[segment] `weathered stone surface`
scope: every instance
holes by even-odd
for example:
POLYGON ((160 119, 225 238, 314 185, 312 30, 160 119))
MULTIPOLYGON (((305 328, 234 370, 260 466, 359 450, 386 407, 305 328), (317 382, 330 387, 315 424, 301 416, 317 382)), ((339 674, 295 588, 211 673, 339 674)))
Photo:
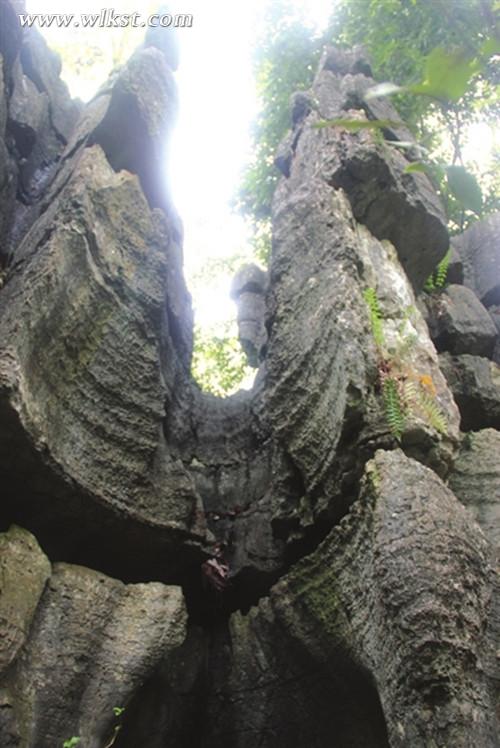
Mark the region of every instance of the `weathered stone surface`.
POLYGON ((163 657, 182 644, 185 636, 186 613, 180 588, 168 587, 158 583, 127 585, 85 568, 56 563, 47 588, 40 602, 29 640, 2 684, 10 696, 15 695, 14 712, 21 745, 32 748, 53 748, 72 736, 78 736, 87 748, 101 748, 112 736, 115 722, 113 707, 125 707, 136 689, 150 676, 163 657))
POLYGON ((24 74, 20 62, 16 61, 13 67, 13 89, 9 104, 9 112, 8 129, 12 136, 15 150, 19 157, 21 165, 20 174, 20 188, 25 200, 30 200, 33 188, 36 194, 36 175, 42 170, 50 168, 58 159, 62 150, 62 146, 57 133, 52 126, 50 108, 50 100, 47 93, 39 91, 29 77, 24 74))
POLYGON ((13 130, 19 152, 24 159, 31 153, 40 128, 46 123, 48 116, 48 96, 44 93, 40 93, 33 82, 23 73, 21 64, 18 60, 14 66, 13 77, 13 90, 9 102, 9 111, 10 125, 13 130))
POLYGON ((495 363, 485 358, 466 354, 455 356, 446 353, 440 355, 440 365, 450 387, 461 414, 461 427, 464 431, 481 429, 489 427, 500 428, 500 367, 495 363))
POLYGON ((329 46, 324 51, 322 59, 320 63, 320 69, 325 69, 342 76, 349 75, 361 74, 367 77, 372 77, 372 71, 370 63, 365 51, 362 46, 356 46, 351 49, 347 49, 334 46, 329 46))
POLYGON ((488 311, 497 331, 500 335, 500 306, 496 305, 498 306, 493 306, 489 307, 488 311))
MULTIPOLYGON (((7 89, 4 77, 4 59, 0 51, 0 267, 5 264, 7 253, 7 240, 13 217, 18 170, 9 153, 6 142, 6 130, 8 115, 8 104, 7 89)), ((5 49, 1 45, 0 50, 5 49)))
POLYGON ((119 171, 123 169, 138 175, 145 195, 151 207, 160 207, 168 213, 173 227, 178 218, 175 214, 169 198, 165 173, 166 141, 176 116, 177 106, 177 92, 173 76, 163 54, 153 46, 138 49, 126 64, 113 75, 89 104, 85 107, 72 131, 65 153, 66 158, 83 146, 100 145, 114 170, 119 171))
POLYGON ((20 56, 23 69, 37 87, 38 91, 46 93, 49 101, 51 123, 63 143, 68 141, 80 111, 80 104, 71 100, 66 84, 60 79, 61 63, 59 56, 49 48, 43 36, 34 28, 30 28, 24 33, 20 56))
POLYGON ((466 435, 449 480, 450 487, 463 504, 470 510, 498 555, 500 552, 500 432, 494 429, 487 429, 466 435))
POLYGON ((240 268, 233 279, 231 286, 231 296, 236 300, 243 292, 264 294, 267 290, 268 282, 267 274, 257 265, 252 263, 244 265, 240 268))
POLYGON ((464 279, 463 263, 461 257, 453 244, 453 239, 449 251, 450 254, 448 267, 446 277, 448 283, 453 284, 463 285, 464 279))
POLYGON ((475 223, 460 235, 453 238, 453 246, 460 256, 463 264, 464 284, 474 292, 486 307, 500 303, 500 213, 496 213, 479 222, 475 223))
POLYGON ((165 656, 153 675, 138 692, 123 715, 122 726, 117 743, 117 748, 164 748, 165 745, 189 748, 205 742, 205 721, 203 715, 205 709, 209 654, 211 638, 207 631, 199 627, 189 627, 184 645, 165 656))
POLYGON ((3 57, 4 67, 4 71, 8 74, 13 63, 18 53, 24 32, 20 25, 18 17, 18 12, 25 12, 25 0, 4 0, 0 6, 0 49, 3 57))
MULTIPOLYGON (((358 46, 348 50, 337 47, 327 47, 324 51, 319 67, 317 81, 326 97, 325 103, 333 104, 331 111, 332 118, 337 116, 336 112, 343 110, 363 110, 370 120, 383 120, 388 122, 383 134, 391 140, 398 140, 406 143, 414 141, 410 131, 405 125, 387 97, 366 98, 367 91, 375 85, 369 61, 363 48, 358 46), (332 96, 332 89, 328 82, 330 79, 328 75, 324 77, 325 86, 320 80, 323 72, 330 72, 340 77, 340 98, 332 96)), ((413 158, 418 155, 417 143, 414 149, 405 148, 405 153, 413 158)))
MULTIPOLYGON (((318 175, 317 158, 328 159, 329 149, 324 150, 323 131, 311 129, 304 131, 298 143, 290 177, 281 181, 275 194, 273 210, 273 258, 271 267, 270 330, 267 359, 268 413, 277 435, 303 476, 306 492, 316 496, 335 494, 339 489, 336 458, 342 431, 350 433, 349 421, 355 423, 354 432, 367 442, 383 429, 383 415, 375 424, 377 405, 371 398, 375 393, 380 360, 369 321, 368 308, 362 294, 367 287, 374 289, 381 305, 387 354, 413 378, 430 377, 436 389, 437 398, 448 422, 448 438, 453 442, 457 435, 458 414, 438 368, 436 355, 407 279, 389 242, 380 242, 354 220, 350 206, 341 190, 336 190, 318 175)), ((423 421, 416 418, 407 424, 407 445, 420 445, 422 458, 437 465, 450 458, 450 445, 446 438, 435 450, 436 443, 423 421)))
MULTIPOLYGON (((70 182, 35 225, 16 254, 17 265, 0 297, 2 353, 1 383, 4 425, 12 421, 30 435, 39 467, 20 478, 18 465, 27 451, 26 445, 20 454, 9 429, 0 440, 4 481, 16 502, 12 509, 20 511, 19 493, 29 501, 34 491, 53 495, 52 501, 65 494, 71 512, 77 511, 83 494, 99 505, 164 532, 168 528, 174 532, 189 529, 197 499, 192 482, 179 461, 170 458, 163 434, 164 403, 174 396, 175 380, 184 369, 181 359, 173 359, 162 372, 159 360, 171 357, 173 335, 178 339, 183 335, 175 326, 175 312, 169 318, 164 296, 170 283, 178 283, 178 256, 170 250, 163 214, 151 213, 135 177, 125 172, 115 175, 98 146, 85 150, 70 182), (38 475, 45 464, 67 485, 48 488, 38 475)), ((33 506, 29 513, 33 517, 40 512, 33 506)))
MULTIPOLYGON (((497 650, 500 639, 500 460, 500 432, 493 429, 486 429, 475 433, 468 433, 464 438, 461 449, 450 477, 449 484, 456 495, 472 514, 484 533, 491 546, 492 563, 496 570, 495 584, 492 596, 491 609, 488 632, 497 650)), ((496 685, 497 701, 497 715, 500 702, 500 663, 498 655, 487 664, 487 673, 496 685)))
MULTIPOLYGON (((182 275, 182 225, 162 184, 164 142, 175 112, 176 95, 170 66, 160 48, 145 45, 104 85, 73 128, 72 106, 59 83, 59 64, 35 34, 14 51, 0 38, 6 76, 0 118, 10 96, 11 132, 0 136, 15 178, 24 165, 22 150, 34 159, 23 179, 8 238, 14 254, 0 296, 0 524, 16 521, 34 532, 45 552, 58 561, 25 638, 31 608, 16 604, 16 655, 0 681, 0 745, 22 748, 53 748, 76 734, 86 748, 165 748, 267 746, 275 748, 331 745, 332 737, 344 746, 469 745, 471 734, 491 748, 491 644, 496 628, 486 625, 490 578, 479 530, 433 472, 407 458, 412 455, 444 476, 449 471, 458 439, 459 416, 407 278, 418 288, 444 250, 446 239, 437 198, 422 175, 404 175, 405 157, 369 136, 313 128, 324 116, 391 116, 387 102, 363 100, 371 71, 361 56, 329 52, 312 92, 292 97, 292 131, 274 206, 274 237, 270 271, 242 274, 237 284, 242 323, 261 321, 269 342, 255 345, 262 360, 253 390, 223 400, 201 392, 191 379, 192 314, 182 275), (397 437, 389 424, 381 388, 390 374, 407 399, 408 384, 439 412, 437 420, 412 402, 397 437), (405 452, 378 453, 360 499, 360 479, 378 448, 395 449, 398 441, 405 452), (183 584, 191 626, 184 646, 185 614, 180 590, 162 584, 183 584), (127 706, 121 731, 114 736, 113 706, 127 706), (58 145, 45 161, 37 153, 55 132, 58 145), (366 300, 367 291, 377 302, 377 332, 366 300)), ((409 137, 399 122, 382 134, 390 140, 409 137)))
MULTIPOLYGON (((366 119, 365 106, 361 95, 375 82, 361 74, 353 77, 337 75, 328 65, 329 53, 327 49, 313 86, 316 108, 302 125, 304 129, 303 140, 307 137, 317 139, 314 160, 306 167, 302 165, 305 173, 319 173, 332 187, 344 189, 351 203, 354 217, 380 239, 389 239, 396 247, 400 260, 414 287, 418 290, 448 249, 448 238, 444 214, 434 189, 426 176, 418 173, 408 174, 403 172, 409 161, 393 146, 376 144, 373 134, 367 132, 351 133, 332 127, 325 128, 318 134, 310 130, 316 122, 342 117, 366 119)), ((400 120, 392 106, 384 102, 385 119, 400 120)), ((392 132, 390 139, 408 141, 407 131, 400 133, 392 132)))
POLYGON ((484 671, 491 653, 484 639, 492 583, 484 537, 468 513, 433 472, 399 452, 378 452, 366 469, 363 492, 351 510, 314 553, 297 564, 272 590, 270 596, 244 617, 237 613, 231 618, 229 634, 219 630, 212 648, 207 726, 204 732, 205 745, 235 748, 284 745, 293 747, 328 745, 333 734, 339 745, 426 748, 430 745, 479 746, 494 748, 497 735, 493 707, 493 684, 484 671))
POLYGON ((21 28, 18 13, 26 11, 23 0, 4 0, 1 7, 0 54, 3 63, 0 74, 5 80, 3 101, 0 106, 0 262, 4 265, 10 263, 14 250, 39 213, 36 204, 44 188, 53 176, 67 138, 77 118, 80 106, 70 98, 67 88, 60 78, 61 65, 58 56, 48 49, 46 42, 36 29, 21 28), (7 121, 5 138, 2 124, 7 121))
POLYGON ((265 293, 267 289, 267 276, 259 267, 253 264, 242 266, 232 281, 231 294, 237 305, 237 317, 239 340, 246 354, 250 366, 258 367, 260 362, 264 356, 268 337, 265 325, 266 307, 265 293))
POLYGON ((496 364, 500 366, 500 339, 499 337, 496 344, 492 355, 492 359, 496 364))
POLYGON ((34 537, 21 528, 11 527, 7 533, 0 534, 0 675, 11 664, 27 637, 36 608, 50 574, 50 563, 39 547, 34 537))
POLYGON ((114 80, 108 106, 101 120, 89 135, 89 144, 97 143, 102 147, 109 162, 116 171, 124 169, 139 175, 144 193, 152 207, 165 207, 170 204, 166 197, 167 185, 164 173, 165 145, 177 108, 177 94, 172 74, 163 54, 153 46, 136 52, 114 80))
POLYGON ((362 746, 368 748, 389 748, 383 714, 375 689, 367 676, 353 663, 339 657, 334 668, 324 657, 315 656, 276 614, 273 603, 266 600, 244 617, 238 613, 231 618, 228 636, 219 631, 211 661, 213 670, 209 691, 209 715, 204 734, 205 745, 215 748, 251 748, 256 745, 268 748, 280 745, 296 748, 307 746, 318 748, 330 744, 332 737, 339 746, 362 746))
POLYGON ((3 143, 5 136, 5 130, 7 121, 8 109, 8 105, 7 92, 4 77, 4 60, 2 55, 0 53, 0 138, 3 143))
POLYGON ((378 454, 367 468, 364 496, 313 557, 303 561, 291 575, 277 586, 270 599, 293 635, 310 647, 317 656, 334 662, 341 651, 375 674, 392 746, 471 745, 495 746, 496 734, 489 684, 482 674, 481 658, 482 638, 487 615, 490 590, 486 568, 486 546, 482 536, 453 495, 431 471, 396 452, 378 454))
POLYGON ((429 311, 428 322, 432 339, 438 351, 447 351, 454 354, 468 354, 480 356, 491 357, 498 334, 489 314, 471 290, 463 286, 455 285, 450 285, 443 292, 424 297, 429 311))

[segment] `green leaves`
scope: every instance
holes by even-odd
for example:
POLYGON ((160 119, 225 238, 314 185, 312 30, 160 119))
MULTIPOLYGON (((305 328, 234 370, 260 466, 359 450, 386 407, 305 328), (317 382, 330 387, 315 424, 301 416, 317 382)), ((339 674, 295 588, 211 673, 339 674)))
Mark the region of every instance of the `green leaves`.
POLYGON ((424 290, 430 293, 442 289, 446 286, 449 266, 451 259, 451 250, 449 250, 426 281, 424 285, 424 290))
POLYGON ((369 89, 365 96, 366 100, 401 93, 417 95, 424 95, 441 101, 456 102, 468 91, 472 77, 483 71, 489 58, 499 52, 500 42, 495 39, 489 39, 484 42, 478 55, 471 56, 465 49, 459 48, 452 50, 447 50, 441 47, 435 47, 425 59, 424 78, 422 82, 414 85, 400 86, 390 82, 381 83, 369 89))
POLYGON ((461 165, 448 165, 444 167, 431 161, 416 161, 411 163, 404 169, 404 173, 428 173, 432 175, 440 181, 442 185, 448 192, 458 203, 463 210, 469 210, 475 213, 476 215, 481 216, 483 207, 483 198, 481 189, 474 175, 461 165))
POLYGON ((496 37, 491 37, 486 40, 480 48, 480 52, 482 56, 488 58, 494 55, 500 54, 500 39, 496 37))
POLYGON ((76 747, 80 742, 81 738, 75 736, 63 742, 63 748, 76 748, 76 747))
POLYGON ((388 426, 393 436, 399 441, 404 431, 406 419, 405 420, 404 406, 400 394, 400 385, 398 380, 390 376, 385 376, 382 382, 382 392, 385 414, 388 426))
POLYGON ((428 170, 428 166, 426 163, 419 161, 415 161, 406 166, 403 173, 426 173, 428 170))
POLYGON ((450 192, 464 208, 472 211, 478 215, 482 213, 482 193, 476 178, 462 166, 458 165, 451 165, 446 168, 447 184, 450 192))
POLYGON ((226 323, 213 328, 205 328, 195 327, 194 347, 192 365, 192 375, 203 391, 222 397, 234 393, 245 380, 249 380, 254 374, 254 370, 247 366, 246 359, 238 340, 238 331, 235 323, 226 323))
POLYGON ((461 49, 450 51, 437 47, 427 56, 425 66, 425 77, 422 83, 408 87, 409 93, 420 94, 441 100, 457 101, 465 94, 472 76, 479 72, 481 67, 477 59, 466 54, 465 50, 461 49))

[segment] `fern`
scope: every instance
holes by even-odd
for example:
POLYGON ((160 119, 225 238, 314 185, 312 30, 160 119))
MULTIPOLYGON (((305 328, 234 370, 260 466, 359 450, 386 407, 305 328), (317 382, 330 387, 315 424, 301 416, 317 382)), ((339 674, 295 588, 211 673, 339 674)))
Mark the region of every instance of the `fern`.
POLYGON ((420 388, 418 394, 417 406, 418 406, 428 423, 437 431, 443 434, 447 434, 447 423, 445 418, 434 397, 422 388, 420 388))
POLYGON ((448 272, 451 259, 451 248, 439 263, 435 272, 435 284, 438 289, 444 288, 446 284, 447 280, 448 272))
POLYGON ((423 288, 425 292, 431 293, 436 290, 436 287, 434 279, 434 273, 432 273, 427 279, 424 284, 423 288))
POLYGON ((411 380, 405 381, 403 389, 403 399, 408 412, 412 412, 419 413, 429 425, 439 432, 445 434, 447 433, 447 421, 438 405, 436 401, 435 389, 430 377, 420 377, 418 382, 411 380), (430 384, 426 382, 430 379, 430 384))
MULTIPOLYGON (((414 333, 404 335, 406 325, 416 311, 411 304, 405 311, 398 332, 401 339, 393 351, 383 351, 385 340, 382 322, 382 311, 374 288, 368 288, 362 293, 368 307, 373 336, 379 352, 378 367, 386 420, 392 434, 399 442, 404 432, 407 416, 417 412, 433 428, 442 434, 447 434, 447 422, 436 400, 436 390, 430 375, 419 375, 403 362, 405 356, 417 342, 418 336, 414 333)), ((448 252, 427 282, 433 290, 445 286, 450 256, 448 252)))
POLYGON ((386 419, 392 434, 398 441, 401 439, 405 425, 405 410, 400 393, 400 388, 398 380, 392 377, 388 376, 382 380, 382 392, 386 419))
POLYGON ((442 289, 446 286, 449 267, 451 259, 451 248, 439 263, 433 272, 426 281, 424 285, 424 290, 431 292, 442 289))
POLYGON ((374 340, 379 350, 383 347, 385 340, 382 322, 382 314, 376 292, 374 288, 368 288, 363 292, 363 296, 368 306, 370 314, 370 321, 374 340))
POLYGON ((415 407, 418 397, 417 384, 412 379, 405 381, 402 387, 402 397, 404 402, 405 408, 410 413, 415 407))

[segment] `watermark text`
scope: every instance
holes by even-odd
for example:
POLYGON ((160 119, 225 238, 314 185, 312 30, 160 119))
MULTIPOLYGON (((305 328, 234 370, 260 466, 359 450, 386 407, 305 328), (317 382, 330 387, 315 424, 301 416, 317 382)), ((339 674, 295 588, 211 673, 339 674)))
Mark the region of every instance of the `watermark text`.
POLYGON ((193 14, 154 14, 146 17, 137 12, 131 13, 120 13, 111 8, 104 8, 99 13, 91 14, 19 14, 20 27, 59 28, 124 28, 128 27, 141 28, 191 28, 193 24, 193 14))

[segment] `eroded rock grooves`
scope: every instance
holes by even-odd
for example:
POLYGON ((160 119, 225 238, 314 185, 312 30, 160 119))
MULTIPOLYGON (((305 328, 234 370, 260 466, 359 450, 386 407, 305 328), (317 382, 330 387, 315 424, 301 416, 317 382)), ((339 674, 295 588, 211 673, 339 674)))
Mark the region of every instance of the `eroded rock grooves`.
POLYGON ((149 39, 85 107, 72 101, 59 78, 59 62, 35 30, 21 32, 17 18, 22 3, 3 0, 0 9, 0 486, 0 746, 52 748, 77 735, 85 748, 142 748, 302 748, 465 747, 492 748, 497 745, 498 649, 500 626, 497 576, 500 486, 494 464, 499 450, 498 301, 492 274, 500 255, 492 218, 482 244, 481 228, 455 242, 454 281, 460 283, 424 301, 421 285, 449 247, 444 217, 435 189, 424 175, 404 172, 408 160, 387 141, 411 138, 403 125, 392 128, 383 143, 366 132, 314 127, 323 118, 398 119, 388 103, 366 103, 362 95, 372 83, 369 65, 360 52, 325 51, 312 90, 293 97, 290 132, 276 157, 283 174, 273 205, 273 250, 268 273, 245 267, 234 283, 242 343, 258 373, 254 390, 222 400, 200 392, 191 379, 192 313, 182 273, 182 226, 163 183, 161 165, 176 108, 175 47, 149 39), (398 443, 389 429, 380 390, 381 362, 365 297, 368 288, 376 295, 384 334, 403 377, 426 386, 441 422, 411 409, 398 443))

